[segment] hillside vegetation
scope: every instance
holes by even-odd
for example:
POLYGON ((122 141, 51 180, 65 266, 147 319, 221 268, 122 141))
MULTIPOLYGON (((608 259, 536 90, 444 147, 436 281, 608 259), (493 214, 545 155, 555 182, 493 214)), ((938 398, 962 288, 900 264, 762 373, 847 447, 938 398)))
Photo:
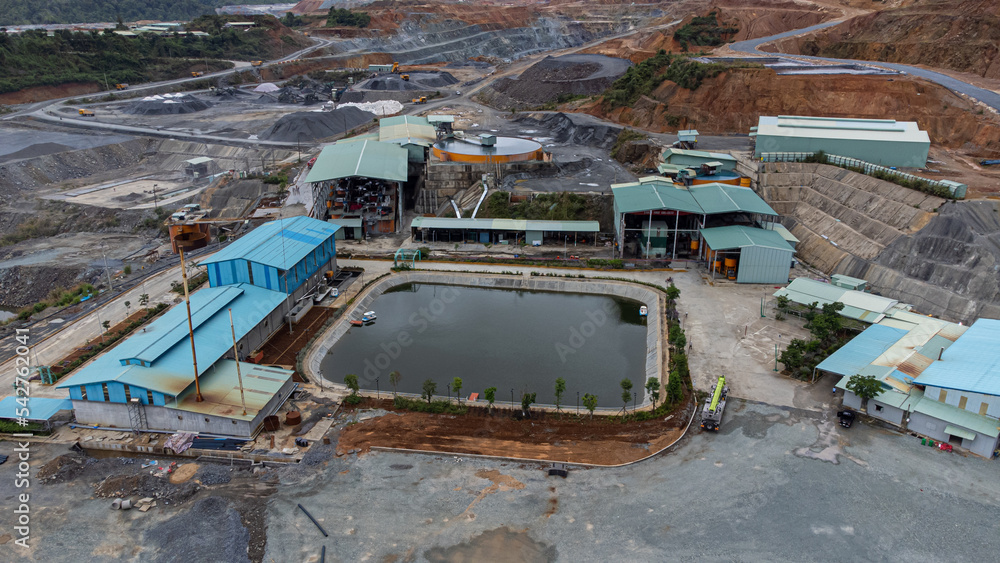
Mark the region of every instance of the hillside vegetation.
MULTIPOLYGON (((111 2, 104 0, 36 0, 29 2, 22 0, 0 0, 0 25, 49 24, 73 23, 114 22, 120 18, 125 21, 149 20, 172 21, 187 21, 205 14, 214 14, 216 8, 235 3, 229 0, 118 0, 111 2)), ((240 4, 269 4, 270 0, 241 0, 240 4)))
POLYGON ((210 37, 142 35, 135 37, 127 37, 105 32, 74 32, 59 30, 49 37, 44 30, 33 30, 18 34, 0 34, 0 94, 37 86, 47 86, 68 83, 137 83, 183 76, 193 69, 204 70, 205 61, 213 59, 212 69, 228 68, 232 64, 218 59, 267 59, 278 55, 282 50, 286 54, 308 44, 308 40, 296 38, 273 17, 257 17, 258 27, 245 31, 223 28, 225 20, 218 16, 205 16, 194 21, 189 27, 212 33, 210 37))

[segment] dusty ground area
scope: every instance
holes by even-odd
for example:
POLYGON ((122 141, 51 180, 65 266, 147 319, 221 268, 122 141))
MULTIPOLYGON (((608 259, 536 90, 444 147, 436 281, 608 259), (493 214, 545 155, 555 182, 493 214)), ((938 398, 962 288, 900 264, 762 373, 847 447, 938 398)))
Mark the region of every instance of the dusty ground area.
POLYGON ((530 419, 516 419, 511 415, 520 413, 520 407, 512 413, 509 404, 495 410, 492 416, 485 407, 471 407, 467 415, 436 415, 394 410, 391 399, 376 400, 367 397, 358 409, 378 408, 390 411, 389 415, 373 418, 348 426, 341 434, 338 451, 345 452, 353 449, 365 452, 374 446, 531 459, 539 459, 586 464, 615 465, 638 460, 650 456, 671 444, 681 436, 691 416, 693 405, 689 397, 674 412, 663 419, 640 422, 621 423, 598 417, 591 420, 583 408, 578 418, 571 406, 565 410, 572 414, 561 415, 540 411, 532 411, 530 419))

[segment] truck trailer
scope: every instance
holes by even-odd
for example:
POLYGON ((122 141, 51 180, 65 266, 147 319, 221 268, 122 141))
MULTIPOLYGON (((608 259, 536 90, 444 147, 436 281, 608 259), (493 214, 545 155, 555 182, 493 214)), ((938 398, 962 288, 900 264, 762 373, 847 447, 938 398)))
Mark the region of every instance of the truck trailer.
POLYGON ((728 388, 725 384, 725 377, 720 375, 715 389, 712 395, 705 402, 702 415, 701 428, 710 431, 718 431, 721 423, 728 393, 728 388))

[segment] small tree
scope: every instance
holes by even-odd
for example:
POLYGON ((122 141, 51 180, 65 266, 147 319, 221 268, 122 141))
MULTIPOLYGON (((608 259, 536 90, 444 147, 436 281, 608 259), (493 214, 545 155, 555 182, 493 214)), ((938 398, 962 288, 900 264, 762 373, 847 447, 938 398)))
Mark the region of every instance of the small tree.
POLYGON ((530 419, 530 405, 534 403, 536 399, 536 393, 522 393, 521 401, 522 405, 522 411, 525 417, 530 419))
POLYGON ((422 388, 423 392, 423 396, 427 401, 430 405, 433 396, 436 391, 436 384, 432 379, 428 379, 423 382, 422 388))
POLYGON ((492 414, 494 404, 496 396, 497 388, 495 387, 490 387, 485 389, 484 396, 488 403, 490 413, 492 414))
POLYGON ((681 293, 680 289, 678 288, 671 282, 670 286, 666 290, 667 299, 670 304, 674 304, 679 297, 681 293))
POLYGON ((864 376, 857 374, 851 376, 846 385, 846 388, 862 399, 862 409, 867 411, 867 406, 868 400, 881 394, 883 390, 882 382, 873 376, 864 376))
POLYGON ((675 404, 681 400, 683 396, 683 380, 681 375, 678 370, 670 371, 667 388, 667 392, 668 400, 673 404, 675 404))
POLYGON ((668 334, 668 342, 677 350, 684 350, 687 343, 684 331, 676 324, 671 324, 668 334))
POLYGON ((131 274, 132 272, 132 267, 129 265, 125 265, 123 269, 123 274, 127 276, 131 274))
POLYGON ((131 302, 127 300, 124 303, 124 305, 126 309, 126 316, 128 317, 130 313, 130 310, 131 302))
POLYGON ((347 387, 351 390, 351 396, 357 396, 359 389, 359 381, 357 375, 353 374, 347 374, 344 378, 344 382, 347 387))
POLYGON ((562 377, 558 377, 555 381, 555 405, 558 412, 560 410, 561 398, 566 389, 566 382, 562 377))
POLYGON ((645 388, 649 395, 652 401, 654 410, 656 409, 656 403, 658 402, 660 395, 660 383, 657 377, 650 377, 646 383, 645 388))
POLYGON ((633 385, 630 379, 626 378, 620 381, 620 385, 622 389, 622 394, 621 396, 624 403, 623 409, 623 413, 627 413, 627 404, 632 398, 632 391, 633 385))
POLYGON ((401 379, 401 375, 399 371, 392 371, 389 375, 389 380, 390 384, 393 388, 393 394, 395 399, 397 392, 397 386, 401 379))
POLYGON ((582 397, 582 401, 585 407, 590 413, 590 418, 592 419, 595 408, 596 410, 598 400, 597 396, 587 393, 582 397))
POLYGON ((145 308, 148 304, 150 299, 148 294, 144 293, 140 295, 139 300, 139 305, 145 308))
POLYGON ((454 377, 451 386, 452 391, 454 392, 460 405, 461 403, 461 397, 460 393, 462 388, 463 383, 462 379, 458 377, 454 377))
POLYGON ((110 327, 110 321, 106 320, 101 323, 103 328, 104 328, 105 333, 110 327))

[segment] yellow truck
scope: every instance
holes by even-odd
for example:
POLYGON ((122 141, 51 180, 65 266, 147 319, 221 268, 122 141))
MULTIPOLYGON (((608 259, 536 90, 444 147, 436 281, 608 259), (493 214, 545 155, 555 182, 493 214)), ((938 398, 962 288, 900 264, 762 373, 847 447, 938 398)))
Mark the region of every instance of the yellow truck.
POLYGON ((256 61, 251 61, 251 65, 256 67, 257 66, 261 66, 263 62, 264 61, 258 60, 254 60, 256 61))
POLYGON ((409 81, 410 78, 408 74, 402 74, 401 76, 402 80, 407 81, 409 81))
POLYGON ((422 96, 418 98, 413 98, 412 101, 413 104, 426 104, 427 102, 427 98, 426 96, 422 96))
POLYGON ((90 117, 94 117, 95 113, 91 110, 87 109, 79 109, 78 112, 80 116, 90 117))
POLYGON ((192 77, 200 77, 204 75, 204 72, 198 71, 192 71, 191 74, 192 77))
POLYGON ((129 84, 125 83, 118 83, 120 84, 116 84, 116 89, 119 90, 126 90, 129 88, 129 84))

